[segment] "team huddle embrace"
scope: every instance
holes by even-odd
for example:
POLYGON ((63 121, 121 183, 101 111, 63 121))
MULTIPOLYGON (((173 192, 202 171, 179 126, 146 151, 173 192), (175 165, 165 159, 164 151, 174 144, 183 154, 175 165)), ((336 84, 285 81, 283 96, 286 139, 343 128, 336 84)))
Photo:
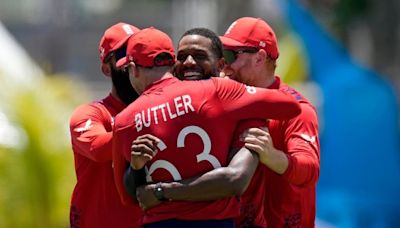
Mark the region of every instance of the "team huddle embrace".
POLYGON ((319 156, 318 121, 315 109, 309 101, 294 89, 283 83, 275 73, 276 64, 279 54, 275 33, 265 21, 259 18, 243 17, 233 22, 224 35, 220 37, 207 28, 194 28, 185 32, 180 39, 176 51, 170 36, 154 27, 140 29, 125 23, 115 24, 106 30, 99 45, 102 72, 113 81, 110 94, 102 100, 82 105, 75 110, 70 121, 71 137, 74 154, 77 183, 72 195, 70 217, 71 227, 292 227, 315 227, 315 189, 319 174, 319 156))

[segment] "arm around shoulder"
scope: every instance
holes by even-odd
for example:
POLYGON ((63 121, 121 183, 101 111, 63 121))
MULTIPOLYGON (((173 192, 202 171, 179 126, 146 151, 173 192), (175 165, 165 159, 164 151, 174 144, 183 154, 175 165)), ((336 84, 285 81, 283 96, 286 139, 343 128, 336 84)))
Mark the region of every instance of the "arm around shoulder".
POLYGON ((257 155, 244 148, 241 148, 232 159, 228 166, 215 169, 204 174, 196 178, 180 181, 182 182, 163 183, 165 197, 172 200, 202 201, 211 200, 238 195, 241 195, 246 190, 257 167, 259 161, 257 155))

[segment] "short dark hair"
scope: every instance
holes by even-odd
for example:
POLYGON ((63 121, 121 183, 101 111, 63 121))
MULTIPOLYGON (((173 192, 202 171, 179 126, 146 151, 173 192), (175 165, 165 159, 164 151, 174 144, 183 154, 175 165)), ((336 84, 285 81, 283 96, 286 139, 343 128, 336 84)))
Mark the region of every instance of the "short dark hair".
POLYGON ((188 30, 181 36, 180 40, 184 37, 188 35, 199 35, 207 38, 211 40, 211 49, 212 51, 218 59, 223 58, 223 47, 222 43, 217 34, 209 29, 205 28, 193 28, 188 30))

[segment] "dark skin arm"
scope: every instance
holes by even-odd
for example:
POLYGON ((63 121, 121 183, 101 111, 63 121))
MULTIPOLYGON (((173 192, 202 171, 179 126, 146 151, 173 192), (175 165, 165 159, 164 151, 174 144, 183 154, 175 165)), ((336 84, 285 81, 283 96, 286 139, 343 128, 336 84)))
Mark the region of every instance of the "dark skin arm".
MULTIPOLYGON (((214 200, 226 197, 241 195, 246 190, 257 167, 259 160, 257 155, 244 148, 239 149, 233 149, 230 154, 232 158, 228 166, 215 169, 208 172, 198 177, 188 179, 177 182, 162 183, 165 197, 170 200, 201 201, 214 200)), ((156 184, 150 184, 137 188, 136 195, 138 201, 143 209, 148 209, 162 203, 156 199, 153 192, 156 184)), ((146 151, 147 154, 155 152, 146 151)))
POLYGON ((138 187, 146 184, 146 175, 144 167, 148 160, 149 162, 157 152, 157 143, 159 142, 158 138, 154 137, 151 135, 143 135, 140 136, 132 142, 131 153, 131 158, 130 165, 127 169, 124 175, 124 184, 125 188, 130 196, 134 199, 136 199, 136 190, 138 187))
POLYGON ((144 168, 143 168, 139 170, 135 170, 131 167, 128 167, 124 175, 124 184, 125 188, 130 196, 134 199, 136 199, 136 191, 138 187, 143 185, 146 184, 146 176, 144 168))

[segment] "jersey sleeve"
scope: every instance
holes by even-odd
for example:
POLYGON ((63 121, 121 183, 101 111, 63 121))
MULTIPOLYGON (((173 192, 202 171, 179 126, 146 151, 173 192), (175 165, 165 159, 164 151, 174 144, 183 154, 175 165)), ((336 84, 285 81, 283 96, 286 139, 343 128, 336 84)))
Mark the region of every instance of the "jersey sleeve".
POLYGON ((318 121, 316 112, 309 104, 301 103, 302 113, 298 116, 286 122, 287 126, 285 126, 286 130, 284 133, 287 154, 289 161, 289 166, 283 175, 290 182, 297 185, 307 186, 311 186, 316 184, 319 177, 320 167, 320 147, 318 135, 318 121))
POLYGON ((93 104, 88 105, 84 105, 77 108, 70 119, 70 129, 71 139, 74 151, 94 161, 98 162, 111 161, 112 157, 111 151, 112 147, 112 122, 111 115, 93 104))
POLYGON ((232 140, 231 147, 236 149, 244 147, 244 142, 242 139, 242 135, 247 129, 251 128, 255 128, 266 127, 267 125, 266 126, 267 123, 265 119, 250 119, 246 120, 240 121, 235 130, 232 140))
POLYGON ((225 110, 229 116, 238 120, 251 118, 274 119, 281 120, 293 118, 301 112, 298 102, 291 96, 283 91, 259 88, 245 85, 228 79, 212 78, 216 87, 216 92, 225 110))
POLYGON ((116 125, 116 129, 114 130, 112 144, 112 149, 113 169, 115 184, 122 203, 125 205, 133 205, 135 204, 133 200, 126 190, 124 186, 123 177, 124 179, 124 174, 129 166, 130 157, 129 160, 126 156, 128 147, 130 150, 130 143, 133 141, 123 137, 123 131, 118 131, 117 124, 116 125))

